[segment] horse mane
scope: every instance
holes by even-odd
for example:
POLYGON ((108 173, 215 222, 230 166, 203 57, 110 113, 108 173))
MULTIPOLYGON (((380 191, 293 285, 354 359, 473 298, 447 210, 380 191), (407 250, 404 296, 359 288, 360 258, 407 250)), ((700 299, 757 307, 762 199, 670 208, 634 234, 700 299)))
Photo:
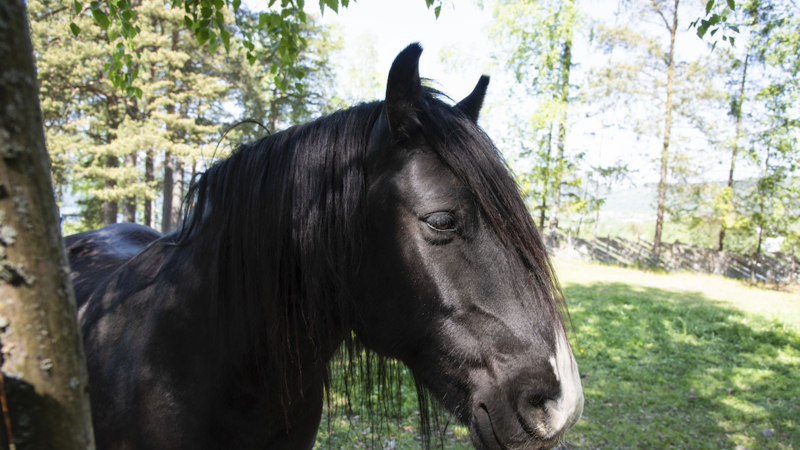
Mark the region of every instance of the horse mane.
MULTIPOLYGON (((399 394, 396 381, 398 366, 366 351, 352 333, 348 280, 358 269, 365 224, 364 204, 367 190, 364 168, 370 136, 384 108, 384 101, 362 104, 274 134, 253 143, 239 145, 230 157, 213 164, 189 190, 185 222, 176 244, 199 244, 202 259, 210 265, 211 301, 214 306, 208 322, 225 354, 246 364, 254 360, 260 379, 297 379, 302 376, 300 353, 312 349, 315 368, 322 370, 330 407, 331 378, 329 364, 332 350, 326 344, 344 339, 339 361, 349 364, 344 388, 348 391, 359 381, 371 391, 374 384, 383 392, 399 394), (345 330, 344 335, 333 336, 334 330, 345 330)), ((466 114, 444 102, 439 92, 424 86, 418 110, 419 131, 437 155, 470 190, 486 218, 505 245, 517 252, 532 275, 525 289, 533 288, 537 305, 547 319, 563 323, 564 302, 543 243, 506 164, 489 138, 466 114)), ((430 430, 427 393, 418 385, 423 440, 428 443, 430 430)), ((286 384, 279 394, 285 412, 294 394, 286 384)))

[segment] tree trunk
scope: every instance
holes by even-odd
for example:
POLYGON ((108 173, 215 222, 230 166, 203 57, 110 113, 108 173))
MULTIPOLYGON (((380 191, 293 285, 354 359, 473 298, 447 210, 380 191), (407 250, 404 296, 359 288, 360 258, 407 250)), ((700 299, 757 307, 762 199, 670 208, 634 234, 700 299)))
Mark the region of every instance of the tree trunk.
POLYGON ((171 152, 165 152, 164 170, 163 191, 162 214, 162 233, 168 233, 172 228, 172 214, 173 208, 172 204, 173 200, 173 185, 175 157, 171 152))
MULTIPOLYGON (((123 206, 123 222, 136 223, 136 196, 127 196, 124 201, 123 206)), ((136 153, 132 153, 125 156, 125 168, 134 168, 135 170, 137 157, 136 153)))
MULTIPOLYGON (((564 168, 564 156, 566 132, 567 113, 569 98, 569 81, 571 66, 572 24, 570 26, 561 57, 561 71, 562 73, 560 98, 563 110, 560 114, 557 143, 556 168, 554 175, 554 191, 553 210, 549 224, 551 232, 557 231, 558 225, 558 218, 561 206, 561 192, 562 176, 564 168)), ((574 7, 574 0, 570 1, 570 7, 574 7)))
POLYGON ((279 110, 277 100, 279 93, 278 87, 273 90, 273 96, 270 102, 269 123, 270 133, 274 133, 277 132, 277 125, 279 117, 279 110))
POLYGON ((653 247, 654 258, 658 261, 660 254, 665 203, 667 183, 667 169, 668 163, 670 138, 674 88, 674 60, 675 40, 678 24, 678 12, 679 0, 675 0, 671 27, 667 27, 670 33, 670 48, 667 60, 667 95, 665 117, 665 123, 663 145, 661 158, 660 179, 658 189, 658 200, 656 228, 653 247))
MULTIPOLYGON (((154 159, 153 150, 151 149, 146 151, 145 162, 145 182, 149 187, 154 180, 154 159)), ((155 226, 153 214, 154 210, 154 200, 149 198, 145 198, 144 203, 144 224, 149 227, 154 228, 155 226)))
POLYGON ((182 218, 181 209, 183 196, 184 178, 184 172, 182 163, 179 158, 176 158, 175 171, 173 174, 172 198, 171 205, 172 209, 171 214, 171 225, 170 229, 176 228, 180 223, 182 218))
MULTIPOLYGON (((595 223, 594 225, 593 240, 596 240, 599 232, 600 210, 600 206, 596 211, 595 223)), ((595 188, 595 198, 599 198, 599 196, 600 178, 598 176, 597 182, 595 188)))
MULTIPOLYGON (((739 140, 741 132, 741 127, 742 111, 744 99, 744 94, 749 55, 749 48, 748 53, 745 58, 742 78, 740 86, 739 98, 733 111, 735 115, 735 140, 732 149, 731 162, 727 186, 732 195, 732 188, 736 158, 739 148, 739 140)), ((718 251, 723 250, 726 227, 725 219, 723 218, 721 229, 719 234, 718 251)))
MULTIPOLYGON (((104 203, 104 225, 112 224, 117 222, 118 206, 117 201, 107 200, 104 203)), ((117 168, 119 164, 118 157, 113 155, 107 155, 106 166, 108 168, 117 168)), ((115 188, 117 184, 115 179, 111 178, 107 178, 105 182, 105 188, 108 190, 115 188)))
POLYGON ((544 169, 543 186, 540 205, 540 217, 539 224, 540 230, 544 230, 545 217, 547 208, 547 201, 548 189, 550 181, 550 161, 552 138, 552 125, 549 132, 548 131, 547 142, 546 165, 544 169))
POLYGON ((36 77, 24 0, 2 0, 0 5, 0 156, 0 323, 3 354, 2 365, 4 392, 8 405, 11 429, 0 423, 4 435, 11 431, 16 447, 36 449, 94 449, 94 441, 88 393, 87 373, 81 340, 76 321, 75 301, 61 237, 50 176, 48 155, 45 144, 36 77))

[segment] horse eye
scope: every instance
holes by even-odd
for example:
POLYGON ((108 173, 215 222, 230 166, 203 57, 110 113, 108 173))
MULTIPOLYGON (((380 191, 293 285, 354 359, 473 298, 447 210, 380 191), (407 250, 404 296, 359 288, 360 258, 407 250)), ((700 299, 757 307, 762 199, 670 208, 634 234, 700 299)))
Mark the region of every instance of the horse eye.
POLYGON ((451 214, 445 213, 437 213, 426 218, 425 220, 428 226, 435 230, 440 231, 455 231, 455 218, 451 214))

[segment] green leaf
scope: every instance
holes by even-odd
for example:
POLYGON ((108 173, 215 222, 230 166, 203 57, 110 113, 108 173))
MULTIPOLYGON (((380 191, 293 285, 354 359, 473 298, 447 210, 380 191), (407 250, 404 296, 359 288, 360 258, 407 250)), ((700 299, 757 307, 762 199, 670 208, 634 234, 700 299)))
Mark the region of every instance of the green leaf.
POLYGON ((247 53, 247 57, 248 61, 251 66, 255 64, 256 60, 255 56, 250 53, 247 53))
POLYGON ((735 0, 727 0, 728 7, 732 10, 735 11, 736 7, 735 0))
POLYGON ((230 34, 226 29, 222 29, 220 33, 220 37, 221 39, 226 52, 230 52, 230 34))
POLYGON ((202 8, 201 9, 201 14, 203 18, 207 19, 211 17, 213 13, 213 9, 209 7, 204 7, 202 8))
POLYGON ((706 5, 706 15, 710 14, 711 11, 715 3, 715 0, 709 0, 706 5))
POLYGON ((216 7, 217 11, 222 10, 224 7, 224 0, 214 0, 214 6, 216 7))
POLYGON ((142 88, 134 87, 134 95, 141 100, 143 93, 141 89, 142 88))
POLYGON ((184 17, 184 22, 187 28, 189 29, 193 29, 194 25, 194 23, 190 17, 186 15, 184 17))
POLYGON ((721 19, 719 15, 718 14, 714 14, 708 19, 709 24, 714 25, 720 22, 721 19))
POLYGON ((338 10, 339 2, 338 0, 323 0, 325 5, 327 6, 334 11, 334 12, 338 14, 338 10))
POLYGON ((732 47, 735 47, 735 37, 731 36, 730 38, 729 36, 729 41, 732 47))
POLYGON ((710 25, 706 20, 702 20, 700 25, 697 29, 697 35, 702 39, 706 33, 710 25))
POLYGON ((133 29, 130 23, 131 22, 123 21, 121 23, 121 33, 124 37, 129 38, 133 37, 132 35, 132 31, 133 29))
POLYGON ((208 41, 210 37, 210 30, 207 28, 203 28, 196 31, 195 36, 198 43, 198 45, 202 47, 208 41))
POLYGON ((735 32, 738 33, 740 32, 739 27, 735 25, 731 25, 729 28, 735 32))
POLYGON ((112 29, 108 31, 108 33, 109 41, 113 41, 112 42, 118 38, 119 36, 116 30, 114 29, 112 29))
POLYGON ((241 4, 241 0, 233 0, 233 1, 232 5, 234 10, 238 10, 241 4))
POLYGON ((103 30, 107 30, 110 24, 109 19, 105 12, 98 9, 92 9, 92 14, 96 22, 103 30))
POLYGON ((439 5, 434 8, 434 11, 436 19, 438 19, 441 11, 441 5, 439 5))
POLYGON ((73 22, 71 23, 70 24, 70 29, 73 35, 73 36, 77 37, 79 34, 81 30, 80 27, 73 22))
POLYGON ((304 8, 304 0, 297 0, 297 8, 302 11, 304 8))
POLYGON ((77 0, 73 0, 73 5, 74 13, 76 14, 80 14, 81 10, 82 12, 83 7, 82 3, 77 0))

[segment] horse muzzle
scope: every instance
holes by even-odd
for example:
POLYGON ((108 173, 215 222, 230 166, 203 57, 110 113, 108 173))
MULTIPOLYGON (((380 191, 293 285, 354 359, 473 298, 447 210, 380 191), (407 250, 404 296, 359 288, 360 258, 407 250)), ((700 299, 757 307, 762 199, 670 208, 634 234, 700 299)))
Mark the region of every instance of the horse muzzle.
POLYGON ((480 402, 473 412, 470 430, 473 443, 478 450, 535 450, 550 449, 556 446, 564 435, 580 418, 583 408, 583 397, 581 393, 578 399, 563 398, 546 400, 542 405, 529 400, 515 407, 499 407, 480 402))
POLYGON ((557 445, 566 432, 580 419, 583 410, 584 396, 576 362, 566 342, 559 339, 556 355, 548 360, 552 372, 543 370, 543 364, 534 369, 522 370, 514 376, 501 381, 489 382, 473 396, 470 426, 471 439, 478 450, 532 450, 549 449, 557 445))

